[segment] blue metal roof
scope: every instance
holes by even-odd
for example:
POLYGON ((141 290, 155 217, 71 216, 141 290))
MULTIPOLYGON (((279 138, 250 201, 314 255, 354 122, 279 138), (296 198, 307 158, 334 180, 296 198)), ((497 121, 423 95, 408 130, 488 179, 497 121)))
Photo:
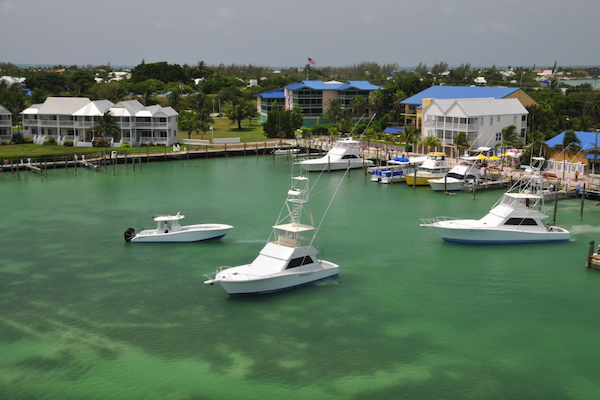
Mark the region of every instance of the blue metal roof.
MULTIPOLYGON (((596 132, 587 132, 575 131, 576 136, 581 142, 580 146, 584 152, 585 151, 590 150, 597 147, 597 143, 600 143, 600 138, 596 132)), ((566 130, 558 135, 549 140, 545 142, 548 147, 552 148, 558 145, 562 145, 564 136, 566 132, 566 130)))
POLYGON ((519 90, 519 88, 497 87, 463 86, 431 86, 431 87, 420 92, 401 102, 401 104, 417 104, 421 105, 424 98, 445 99, 487 98, 501 99, 519 90))
POLYGON ((393 128, 387 127, 389 128, 385 128, 384 133, 389 133, 393 135, 398 135, 405 132, 405 130, 400 128, 393 128))
POLYGON ((300 83, 296 83, 285 86, 285 89, 294 90, 298 90, 304 88, 315 90, 337 90, 339 91, 354 88, 361 90, 374 90, 383 89, 383 88, 372 84, 367 81, 350 81, 346 83, 329 83, 322 81, 303 81, 300 83))
POLYGON ((267 99, 281 99, 285 98, 284 90, 283 88, 279 88, 273 90, 257 94, 255 97, 261 97, 267 99))

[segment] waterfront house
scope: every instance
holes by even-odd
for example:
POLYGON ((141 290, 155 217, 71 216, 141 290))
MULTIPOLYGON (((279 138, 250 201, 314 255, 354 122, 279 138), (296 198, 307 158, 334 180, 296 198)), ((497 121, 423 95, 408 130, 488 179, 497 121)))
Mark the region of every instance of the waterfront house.
MULTIPOLYGON (((273 101, 277 101, 278 106, 283 100, 283 108, 290 110, 296 105, 302 110, 304 120, 303 127, 311 127, 321 124, 328 124, 333 121, 322 117, 323 113, 326 109, 329 101, 338 99, 342 108, 351 109, 351 101, 356 96, 361 96, 368 100, 372 92, 383 88, 372 84, 367 81, 349 81, 345 83, 334 81, 317 81, 307 80, 302 82, 288 85, 283 88, 283 97, 280 90, 262 93, 257 96, 258 121, 262 123, 266 121, 273 101)), ((374 114, 368 105, 364 111, 369 118, 374 114)), ((358 119, 362 115, 353 115, 353 119, 358 119)))
POLYGON ((0 142, 4 142, 4 141, 12 139, 12 113, 2 106, 0 104, 0 142))
POLYGON ((423 129, 423 117, 422 110, 434 99, 480 99, 484 98, 499 99, 517 98, 524 107, 538 104, 529 95, 520 88, 472 86, 431 86, 431 87, 416 94, 401 102, 404 106, 404 111, 402 114, 405 118, 405 126, 411 126, 419 129, 423 129))
POLYGON ((95 122, 107 111, 111 113, 121 129, 121 133, 117 139, 110 138, 111 146, 117 147, 126 142, 133 146, 154 145, 170 145, 178 142, 177 112, 170 107, 162 107, 158 105, 145 106, 136 100, 125 101, 115 104, 107 100, 100 100, 92 101, 86 98, 48 97, 43 104, 36 104, 26 109, 22 112, 24 136, 32 138, 35 143, 42 144, 51 138, 61 145, 67 140, 72 141, 74 146, 85 147, 90 147, 94 138, 93 130, 95 122))
POLYGON ((518 99, 514 98, 500 99, 488 98, 486 99, 433 99, 422 111, 424 121, 422 129, 422 137, 433 135, 439 138, 443 146, 452 146, 454 137, 460 132, 465 132, 469 143, 472 148, 483 147, 494 147, 502 141, 502 130, 506 127, 514 125, 524 143, 527 129, 527 118, 528 112, 518 99))

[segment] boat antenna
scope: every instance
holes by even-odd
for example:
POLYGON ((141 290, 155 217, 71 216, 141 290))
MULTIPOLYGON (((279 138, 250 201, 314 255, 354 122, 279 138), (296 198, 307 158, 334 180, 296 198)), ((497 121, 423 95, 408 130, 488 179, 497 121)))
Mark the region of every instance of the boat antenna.
POLYGON ((316 229, 312 239, 311 240, 310 244, 311 246, 313 242, 317 235, 324 220, 326 216, 341 185, 345 178, 348 174, 350 168, 347 168, 344 173, 334 192, 334 193, 330 200, 328 205, 316 229))
POLYGON ((351 131, 350 131, 349 135, 351 136, 353 132, 364 117, 367 115, 366 112, 365 112, 358 120, 355 124, 351 131))

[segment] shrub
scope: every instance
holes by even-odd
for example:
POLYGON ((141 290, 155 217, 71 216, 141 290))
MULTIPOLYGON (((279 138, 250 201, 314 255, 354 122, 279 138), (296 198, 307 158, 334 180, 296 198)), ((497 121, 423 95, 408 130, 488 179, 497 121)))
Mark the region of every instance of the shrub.
POLYGON ((103 138, 95 138, 94 140, 93 138, 92 145, 94 147, 106 147, 107 143, 106 142, 103 138))
POLYGON ((128 142, 122 142, 120 146, 122 148, 128 148, 130 147, 130 143, 128 142))
POLYGON ((72 147, 73 145, 73 140, 65 140, 64 142, 64 146, 68 147, 72 147))
POLYGON ((56 140, 52 137, 51 137, 42 144, 44 145, 54 145, 56 144, 56 140))
POLYGON ((22 144, 26 143, 26 141, 21 133, 17 132, 18 133, 13 134, 13 140, 15 144, 22 144))
POLYGON ((26 140, 25 138, 25 143, 30 144, 34 143, 33 142, 33 139, 31 138, 27 138, 26 140))
POLYGON ((4 145, 10 145, 11 143, 11 141, 9 140, 5 140, 5 141, 1 143, 4 145))

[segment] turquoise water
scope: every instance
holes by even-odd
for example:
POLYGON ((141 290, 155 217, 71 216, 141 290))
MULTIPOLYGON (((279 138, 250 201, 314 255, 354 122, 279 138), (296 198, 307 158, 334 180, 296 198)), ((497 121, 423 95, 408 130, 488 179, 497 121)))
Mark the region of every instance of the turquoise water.
MULTIPOLYGON (((0 174, 2 220, 0 270, 0 399, 484 399, 597 399, 600 395, 600 381, 597 376, 600 323, 600 271, 584 269, 589 240, 600 241, 600 210, 595 201, 586 202, 581 222, 579 200, 559 201, 557 224, 572 230, 573 238, 569 243, 503 246, 444 243, 434 231, 419 227, 420 218, 439 216, 481 217, 502 194, 496 191, 450 196, 401 184, 383 185, 366 181, 362 173, 354 170, 343 182, 319 233, 323 258, 341 265, 339 278, 290 291, 254 297, 231 298, 218 286, 204 286, 203 275, 222 265, 236 265, 252 261, 266 241, 285 198, 291 174, 285 158, 243 157, 144 164, 143 174, 119 165, 116 174, 79 169, 48 171, 48 178, 22 172, 19 181, 9 173, 0 174), (222 241, 186 244, 125 244, 122 233, 129 227, 152 227, 149 213, 177 213, 185 213, 187 223, 221 222, 236 226, 222 241)), ((310 176, 314 187, 311 207, 318 222, 342 176, 342 172, 310 176)))

